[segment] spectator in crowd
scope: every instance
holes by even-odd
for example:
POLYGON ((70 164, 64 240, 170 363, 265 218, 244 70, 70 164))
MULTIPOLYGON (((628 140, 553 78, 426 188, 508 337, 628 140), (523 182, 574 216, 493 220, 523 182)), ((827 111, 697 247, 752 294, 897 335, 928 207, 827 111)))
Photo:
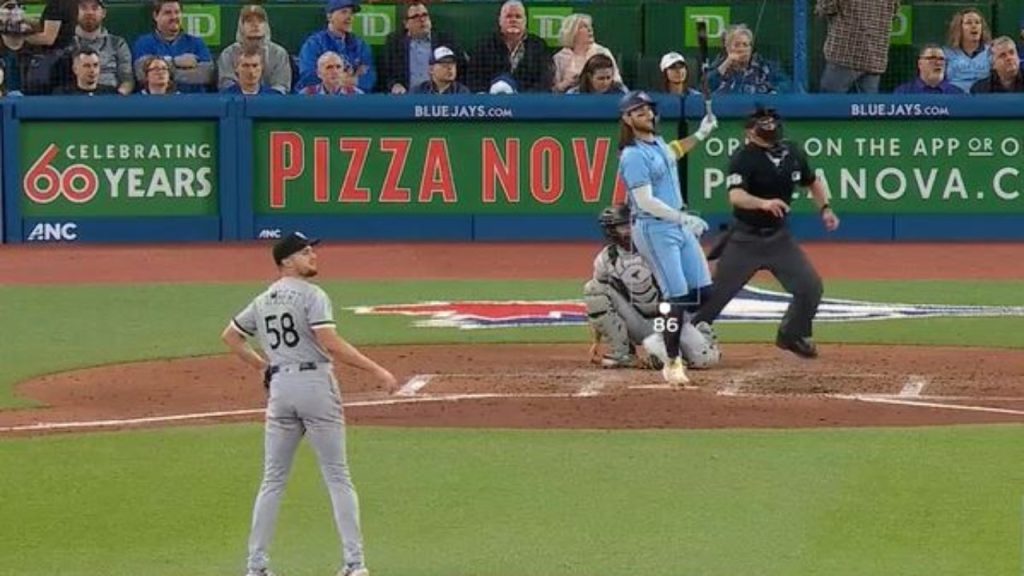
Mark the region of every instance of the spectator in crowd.
POLYGON ((23 94, 30 95, 50 94, 57 88, 69 85, 73 82, 71 54, 74 49, 75 29, 78 17, 78 0, 47 0, 40 19, 42 28, 30 34, 2 34, 3 45, 8 49, 15 52, 20 81, 20 89, 23 94))
POLYGON ((488 93, 493 95, 512 94, 519 93, 517 81, 508 73, 497 76, 487 90, 488 93))
POLYGON ((361 9, 359 0, 328 0, 326 9, 327 15, 327 28, 309 36, 301 47, 299 58, 299 68, 300 76, 297 87, 299 89, 318 84, 319 64, 319 57, 328 51, 335 52, 354 68, 357 78, 357 84, 362 92, 371 92, 376 83, 377 76, 370 47, 364 40, 353 34, 352 30, 355 14, 361 9))
POLYGON ((300 93, 308 95, 321 95, 340 96, 363 94, 363 90, 358 87, 356 69, 351 63, 347 62, 341 54, 329 50, 319 57, 317 63, 317 72, 320 82, 300 89, 300 93))
POLYGON ((881 75, 887 70, 891 27, 900 6, 900 0, 817 0, 815 14, 828 20, 828 29, 824 45, 825 67, 820 82, 820 91, 828 93, 847 93, 853 88, 862 93, 878 93, 881 75))
POLYGON ((683 55, 675 51, 664 54, 660 61, 659 68, 661 73, 658 90, 665 93, 681 95, 700 94, 697 90, 690 86, 690 73, 687 61, 683 55))
POLYGON ((412 88, 430 82, 432 67, 430 62, 433 51, 442 46, 446 47, 455 54, 456 65, 465 68, 468 64, 468 58, 458 47, 450 34, 434 29, 427 6, 424 2, 415 0, 405 6, 404 29, 392 32, 388 37, 381 55, 380 74, 382 80, 381 91, 399 94, 410 92, 412 88))
POLYGON ((927 44, 920 50, 917 64, 918 74, 915 79, 899 86, 893 92, 897 94, 964 94, 964 91, 949 82, 945 77, 945 71, 946 61, 942 47, 937 44, 927 44))
POLYGON ((243 44, 250 43, 258 45, 263 52, 263 72, 262 83, 283 94, 291 93, 292 78, 291 60, 287 50, 277 43, 272 42, 270 24, 266 11, 262 6, 254 4, 243 7, 240 13, 236 34, 236 41, 221 52, 218 61, 218 87, 222 91, 238 82, 235 69, 236 56, 243 51, 243 44))
POLYGON ((141 88, 139 92, 140 95, 170 95, 179 93, 173 80, 171 63, 159 56, 151 55, 143 58, 140 62, 139 67, 143 73, 143 77, 140 83, 141 88))
POLYGON ((780 72, 777 65, 769 62, 753 51, 753 33, 746 25, 740 24, 728 27, 723 40, 725 52, 712 63, 708 72, 709 89, 713 92, 723 94, 774 94, 790 90, 790 80, 780 72))
POLYGON ((280 95, 280 92, 263 83, 262 79, 264 75, 264 46, 257 42, 246 41, 241 52, 236 53, 233 67, 237 81, 221 91, 226 94, 247 95, 280 95))
POLYGON ((1014 40, 1008 36, 1001 36, 991 42, 992 62, 993 70, 989 77, 978 81, 971 87, 971 93, 975 94, 992 93, 1019 93, 1024 92, 1024 76, 1021 71, 1021 63, 1014 40))
POLYGON ((132 94, 135 84, 131 52, 127 42, 123 37, 110 34, 103 24, 106 16, 105 0, 80 0, 78 7, 78 25, 76 29, 76 42, 78 49, 89 48, 94 50, 100 55, 100 69, 99 84, 115 88, 122 95, 132 94))
POLYGON ((629 91, 620 81, 615 80, 615 62, 610 56, 598 53, 587 60, 579 76, 579 81, 578 85, 568 90, 566 94, 625 94, 629 91))
POLYGON ((944 50, 946 62, 946 79, 965 92, 969 92, 974 83, 989 76, 992 67, 990 47, 991 41, 991 32, 983 15, 976 8, 968 8, 960 11, 952 18, 947 35, 947 45, 944 50))
POLYGON ((91 48, 80 48, 74 53, 72 59, 72 68, 75 79, 73 86, 67 86, 56 88, 55 93, 60 94, 89 96, 118 94, 118 90, 112 86, 100 84, 99 79, 101 71, 100 56, 97 51, 91 48))
POLYGON ((551 56, 543 40, 527 31, 525 7, 520 0, 506 0, 499 11, 498 31, 488 35, 479 42, 471 56, 469 72, 469 83, 472 90, 479 92, 487 91, 495 82, 498 77, 504 74, 510 75, 515 81, 517 92, 551 92, 553 85, 553 68, 551 56))
POLYGON ((432 52, 430 62, 430 79, 413 87, 413 93, 426 94, 465 94, 470 93, 469 89, 457 80, 457 55, 449 48, 441 45, 432 52))
POLYGON ((613 66, 614 80, 621 84, 622 80, 620 72, 610 51, 605 47, 595 42, 591 15, 576 13, 563 19, 559 35, 559 39, 562 49, 553 56, 554 69, 554 92, 565 92, 579 83, 579 78, 584 66, 591 57, 597 54, 603 54, 612 60, 613 66))
POLYGON ((154 0, 152 14, 155 24, 154 32, 141 36, 136 40, 132 52, 136 62, 136 78, 143 80, 142 60, 148 56, 158 56, 164 58, 171 66, 171 73, 176 80, 177 87, 182 92, 206 92, 213 83, 214 75, 214 65, 210 51, 202 39, 184 32, 181 21, 181 3, 177 0, 154 0))

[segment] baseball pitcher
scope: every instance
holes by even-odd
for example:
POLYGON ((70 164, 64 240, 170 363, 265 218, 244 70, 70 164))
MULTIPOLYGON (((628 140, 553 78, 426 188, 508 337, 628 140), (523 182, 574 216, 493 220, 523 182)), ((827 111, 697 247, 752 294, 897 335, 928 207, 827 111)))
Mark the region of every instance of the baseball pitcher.
POLYGON ((341 539, 342 567, 338 576, 369 576, 364 561, 357 496, 351 480, 346 456, 345 427, 341 398, 332 361, 348 364, 373 373, 392 390, 396 380, 387 370, 363 355, 336 333, 331 301, 323 289, 308 281, 317 274, 317 257, 312 248, 319 242, 296 232, 275 243, 273 255, 281 276, 230 321, 221 336, 231 351, 250 366, 264 373, 268 394, 265 428, 264 475, 254 507, 249 546, 247 576, 270 576, 268 550, 273 534, 280 504, 296 450, 303 436, 308 437, 315 451, 332 503, 334 520, 341 539), (258 339, 263 355, 258 354, 247 342, 247 338, 258 339))
MULTIPOLYGON (((629 206, 617 205, 603 210, 599 217, 599 223, 608 242, 594 260, 594 276, 584 286, 584 297, 592 336, 591 361, 606 368, 617 368, 643 366, 635 354, 638 345, 644 348, 648 357, 647 367, 660 369, 668 359, 663 337, 655 331, 654 320, 659 317, 658 306, 662 296, 652 273, 639 254, 632 249, 629 206), (599 344, 603 340, 609 344, 610 352, 602 356, 599 352, 599 344)), ((683 359, 690 368, 708 368, 718 363, 721 356, 716 336, 708 323, 703 322, 697 325, 686 323, 680 331, 680 348, 683 359)))

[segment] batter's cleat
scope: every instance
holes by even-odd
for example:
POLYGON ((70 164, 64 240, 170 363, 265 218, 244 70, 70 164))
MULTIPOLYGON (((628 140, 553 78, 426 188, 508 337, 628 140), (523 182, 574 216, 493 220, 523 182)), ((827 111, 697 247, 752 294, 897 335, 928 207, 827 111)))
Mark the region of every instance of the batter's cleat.
POLYGON ((810 338, 804 337, 795 337, 787 336, 780 332, 777 336, 776 341, 776 346, 783 350, 787 350, 803 358, 811 359, 819 357, 816 345, 810 338))
POLYGON ((268 569, 249 569, 246 574, 246 576, 275 576, 273 572, 268 569))
POLYGON ((662 369, 662 374, 665 381, 671 385, 682 386, 687 385, 690 381, 686 375, 685 368, 681 358, 676 357, 668 362, 662 369))
POLYGON ((364 566, 347 566, 338 572, 337 576, 369 576, 369 570, 364 566))
POLYGON ((635 356, 630 355, 620 356, 604 355, 601 360, 601 364, 602 368, 610 369, 629 368, 633 368, 637 366, 637 361, 635 356))

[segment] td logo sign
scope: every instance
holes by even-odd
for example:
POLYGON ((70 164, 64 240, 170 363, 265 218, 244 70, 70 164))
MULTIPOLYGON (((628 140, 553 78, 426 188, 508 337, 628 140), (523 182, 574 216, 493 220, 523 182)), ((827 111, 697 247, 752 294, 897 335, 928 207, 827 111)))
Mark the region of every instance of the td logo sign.
POLYGON ((370 45, 384 45, 388 35, 396 30, 396 5, 368 5, 364 4, 356 15, 353 27, 356 34, 361 37, 370 45))
POLYGON ((184 5, 182 9, 182 20, 184 28, 187 33, 200 38, 209 46, 221 46, 221 7, 217 5, 198 5, 184 5))
POLYGON ((894 18, 890 34, 890 45, 911 45, 913 41, 912 27, 913 21, 913 7, 909 5, 902 5, 894 18))
POLYGON ((698 48, 697 23, 702 21, 707 23, 708 46, 722 46, 725 32, 731 21, 731 8, 727 6, 689 6, 684 8, 684 41, 687 48, 698 48))
POLYGON ((540 37, 550 47, 559 47, 559 33, 564 19, 573 13, 572 7, 564 7, 530 7, 527 13, 528 25, 528 31, 540 37))

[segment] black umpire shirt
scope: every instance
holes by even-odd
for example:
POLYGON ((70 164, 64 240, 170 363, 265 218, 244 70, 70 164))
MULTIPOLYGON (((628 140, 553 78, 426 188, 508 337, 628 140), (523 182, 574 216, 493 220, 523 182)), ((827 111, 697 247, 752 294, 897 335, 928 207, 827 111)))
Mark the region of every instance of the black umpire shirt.
MULTIPOLYGON (((726 180, 726 189, 741 188, 754 197, 766 199, 781 198, 788 206, 791 202, 796 185, 810 186, 816 178, 803 153, 797 145, 785 140, 769 150, 753 144, 748 144, 734 154, 730 160, 729 174, 726 180)), ((785 221, 764 210, 747 210, 734 207, 733 213, 735 218, 741 222, 756 228, 777 228, 783 226, 785 221)))

